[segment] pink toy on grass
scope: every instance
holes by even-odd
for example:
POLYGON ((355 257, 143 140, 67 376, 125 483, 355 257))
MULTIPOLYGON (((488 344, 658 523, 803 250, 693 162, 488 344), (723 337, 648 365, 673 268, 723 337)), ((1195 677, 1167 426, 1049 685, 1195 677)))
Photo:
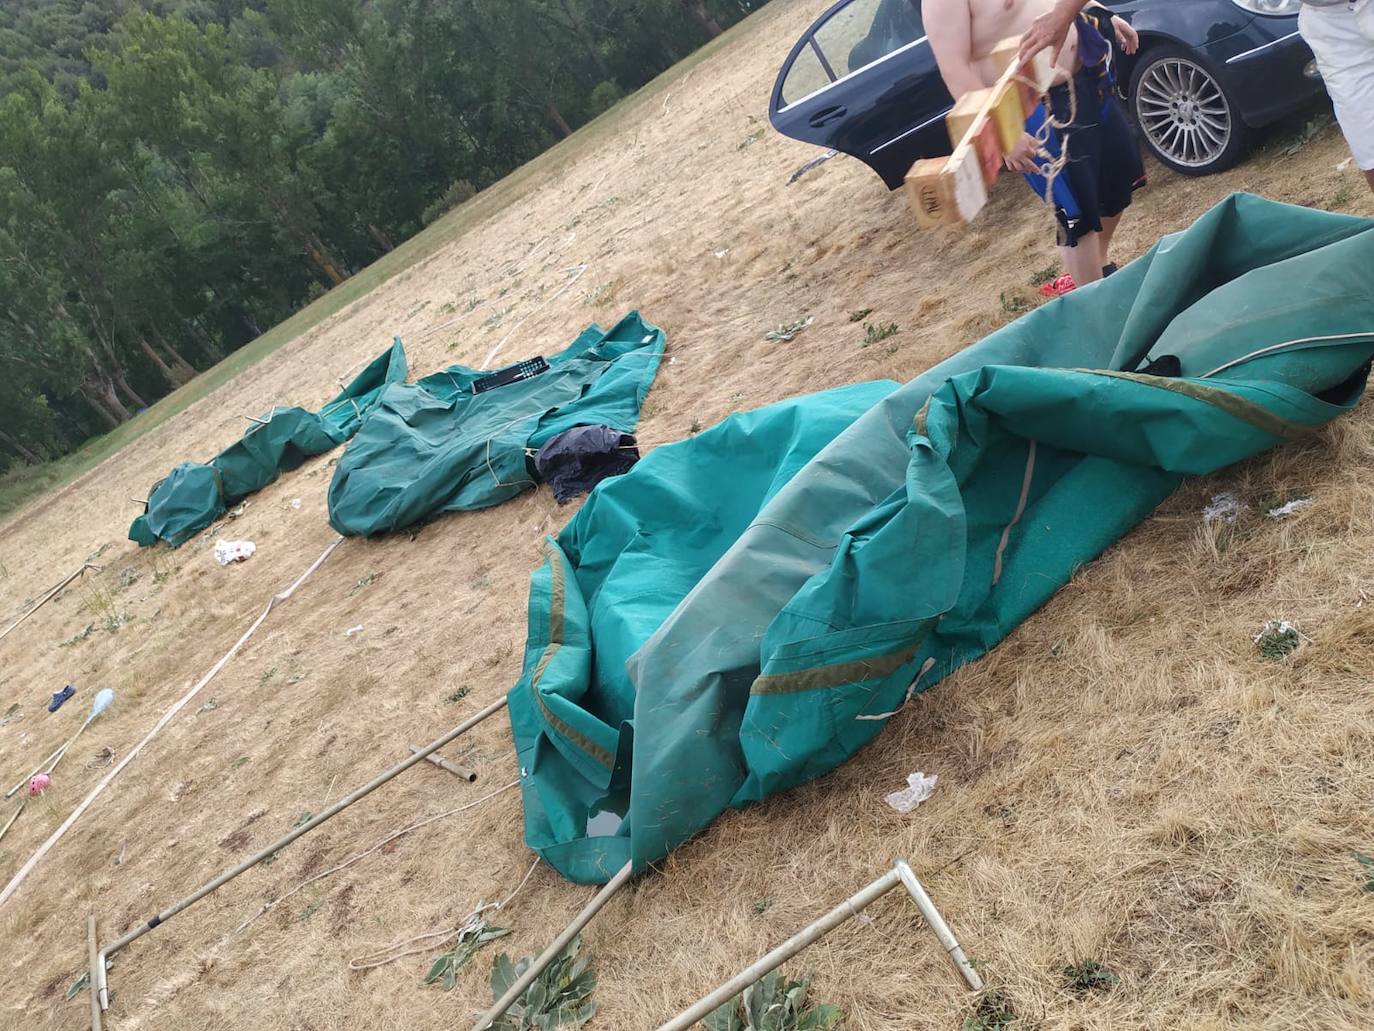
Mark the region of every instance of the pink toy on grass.
POLYGON ((32 778, 29 783, 28 792, 31 797, 39 797, 50 786, 51 780, 48 774, 44 773, 40 773, 32 778))

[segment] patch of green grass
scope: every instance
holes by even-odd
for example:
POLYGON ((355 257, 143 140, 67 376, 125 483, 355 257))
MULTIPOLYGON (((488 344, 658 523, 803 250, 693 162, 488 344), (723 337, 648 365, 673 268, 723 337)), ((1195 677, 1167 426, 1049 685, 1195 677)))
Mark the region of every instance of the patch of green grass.
POLYGON ((864 321, 875 310, 871 308, 865 308, 852 311, 849 314, 848 319, 850 323, 856 323, 864 321))
POLYGON ((764 897, 755 901, 753 905, 754 912, 759 915, 766 913, 770 909, 773 904, 773 899, 770 897, 764 897))
POLYGON ((761 127, 751 132, 736 148, 741 151, 749 147, 762 138, 765 132, 765 128, 761 127))
POLYGON ((349 593, 350 597, 374 583, 381 577, 381 573, 374 572, 368 574, 357 581, 349 593))
POLYGON ((445 698, 446 704, 454 704, 466 697, 471 690, 467 687, 461 687, 448 694, 445 698))
POLYGON ((1095 990, 1106 990, 1119 983, 1119 978, 1098 960, 1086 960, 1077 964, 1064 967, 1062 972, 1068 989, 1073 992, 1082 993, 1095 990))
POLYGON ((1030 285, 1037 287, 1054 281, 1060 274, 1060 266, 1056 263, 1052 263, 1042 269, 1034 271, 1030 278, 1030 285))
POLYGON ((1033 306, 1031 302, 1016 294, 1009 295, 1004 292, 999 295, 1001 308, 1004 313, 1018 316, 1032 310, 1033 306))
POLYGON ((1374 893, 1374 858, 1357 852, 1353 854, 1363 871, 1363 875, 1367 878, 1362 890, 1365 892, 1374 893))
POLYGON ((862 346, 867 347, 897 334, 899 330, 897 323, 888 323, 886 324, 866 324, 865 329, 865 335, 862 346))
POLYGON ((1261 655, 1267 659, 1276 660, 1286 657, 1298 648, 1301 638, 1299 631, 1286 621, 1271 620, 1267 622, 1255 636, 1254 641, 1261 655))
POLYGON ((1018 1019, 1010 1000, 1002 990, 993 988, 986 990, 979 996, 972 1014, 966 1017, 962 1025, 962 1031, 1001 1031, 1010 1027, 1018 1019))

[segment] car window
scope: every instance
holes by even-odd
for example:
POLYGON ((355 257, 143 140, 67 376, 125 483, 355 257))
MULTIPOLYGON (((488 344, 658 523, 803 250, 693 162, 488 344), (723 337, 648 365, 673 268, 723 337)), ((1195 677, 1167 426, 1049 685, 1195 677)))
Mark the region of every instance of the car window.
POLYGON ((783 87, 783 105, 787 106, 829 85, 831 80, 815 51, 811 46, 807 45, 798 54, 788 71, 783 87))
POLYGON ((924 34, 920 12, 920 0, 854 0, 814 29, 810 44, 799 52, 784 81, 783 94, 784 105, 789 105, 826 87, 835 79, 851 74, 922 38, 924 34))

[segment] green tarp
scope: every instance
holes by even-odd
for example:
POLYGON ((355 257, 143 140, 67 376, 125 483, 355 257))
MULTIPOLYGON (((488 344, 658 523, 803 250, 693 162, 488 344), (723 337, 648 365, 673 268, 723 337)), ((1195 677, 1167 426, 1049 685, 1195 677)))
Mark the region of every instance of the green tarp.
POLYGON ((824 774, 871 740, 908 698, 994 646, 1089 561, 1147 516, 1188 475, 1203 475, 1303 435, 1355 406, 1374 351, 1374 223, 1237 195, 1107 279, 1046 305, 902 386, 880 383, 827 392, 737 416, 690 440, 655 450, 628 475, 602 484, 555 541, 532 581, 524 675, 508 695, 523 789, 526 842, 563 874, 578 882, 603 882, 628 861, 641 870, 708 825, 717 815, 824 774), (1179 377, 1136 372, 1165 356, 1176 356, 1179 377))
POLYGON ((246 435, 207 464, 183 463, 152 488, 145 513, 133 521, 128 538, 146 547, 162 539, 176 548, 209 525, 229 508, 274 481, 281 472, 296 469, 309 457, 329 451, 353 436, 387 385, 405 381, 408 363, 399 337, 390 349, 373 360, 340 394, 316 414, 297 407, 276 407, 251 426, 246 435))
POLYGON ((665 345, 664 333, 632 312, 608 332, 593 324, 565 350, 548 358, 548 372, 476 395, 472 383, 490 373, 457 365, 410 385, 393 385, 383 392, 373 413, 338 463, 329 492, 329 522, 340 534, 370 536, 411 526, 437 513, 492 507, 536 485, 528 455, 556 434, 575 426, 601 424, 626 433, 634 432, 644 399, 654 379, 665 345))

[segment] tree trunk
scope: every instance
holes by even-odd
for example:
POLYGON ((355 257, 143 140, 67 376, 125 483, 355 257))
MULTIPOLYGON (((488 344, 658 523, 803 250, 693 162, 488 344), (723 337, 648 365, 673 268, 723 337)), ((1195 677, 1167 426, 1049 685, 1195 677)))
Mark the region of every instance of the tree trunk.
POLYGON ((0 441, 18 454, 31 465, 41 464, 42 459, 20 442, 3 430, 0 430, 0 441))
POLYGON ((113 384, 127 404, 132 404, 135 410, 149 408, 148 403, 128 384, 125 372, 121 369, 112 375, 113 384))
POLYGON ((697 21, 698 21, 711 37, 716 38, 724 31, 706 6, 705 0, 679 0, 680 5, 697 21))
POLYGON ((159 341, 162 347, 172 359, 172 364, 182 378, 183 383, 188 382, 198 376, 198 370, 171 344, 163 337, 159 336, 159 341))
POLYGON ((92 410, 96 413, 102 423, 110 430, 117 429, 121 421, 107 406, 100 393, 94 385, 88 385, 80 391, 81 396, 92 410))
POLYGON ((184 382, 173 370, 144 337, 138 337, 140 348, 145 355, 157 368, 172 389, 178 387, 184 382))
POLYGON ((99 396, 104 404, 116 418, 117 424, 131 419, 133 414, 118 396, 113 381, 109 379, 104 379, 99 382, 99 396))
POLYGON ((311 260, 324 274, 332 286, 336 287, 342 284, 345 278, 323 250, 323 244, 312 234, 302 234, 302 243, 305 251, 311 260))
POLYGON ((369 234, 382 249, 384 253, 388 253, 394 250, 395 246, 388 234, 378 226, 370 222, 367 227, 369 234))
POLYGON ((573 136, 573 131, 554 104, 551 98, 546 98, 545 103, 545 113, 563 137, 567 138, 573 136))

